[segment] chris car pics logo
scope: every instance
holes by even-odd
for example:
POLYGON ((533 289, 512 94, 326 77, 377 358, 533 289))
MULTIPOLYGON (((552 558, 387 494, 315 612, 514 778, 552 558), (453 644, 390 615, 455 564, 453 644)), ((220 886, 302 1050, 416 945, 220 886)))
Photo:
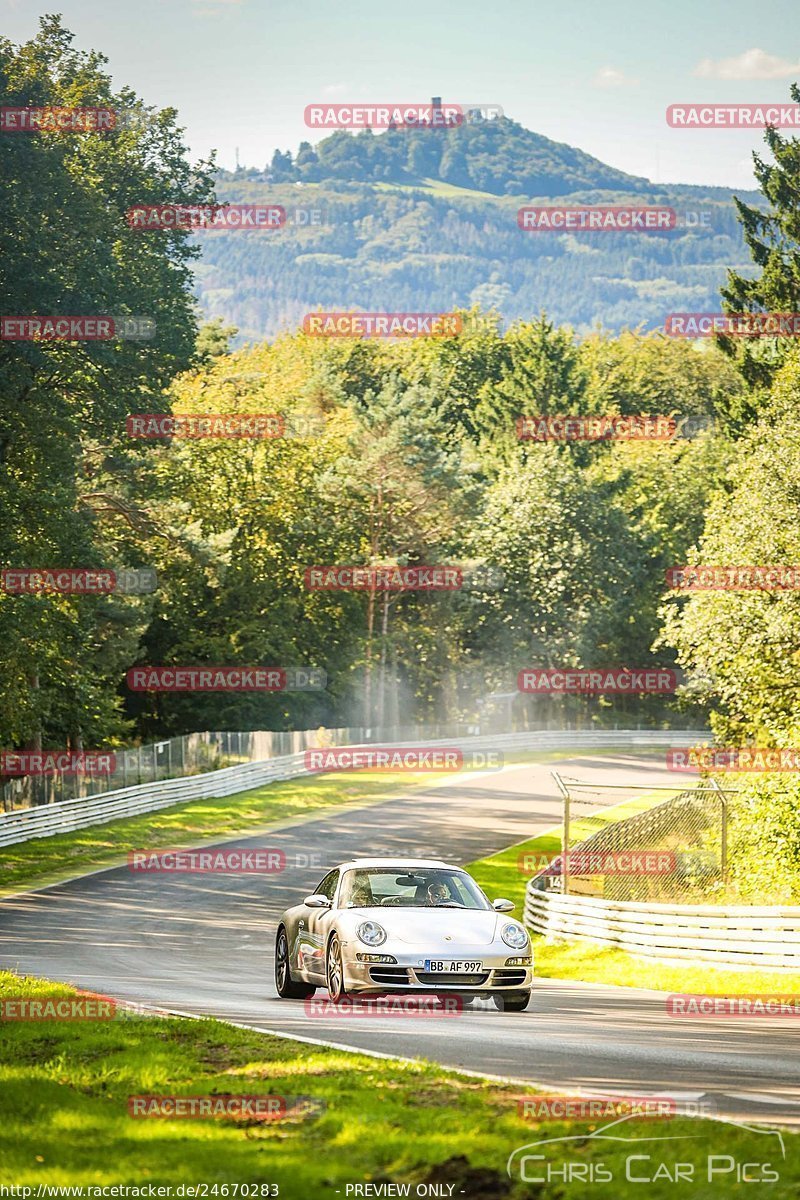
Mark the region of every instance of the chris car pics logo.
POLYGON ((777 1130, 711 1115, 697 1125, 698 1133, 676 1134, 655 1132, 651 1123, 646 1132, 638 1132, 634 1123, 641 1119, 636 1111, 597 1128, 570 1135, 533 1141, 514 1150, 507 1161, 508 1177, 530 1184, 558 1184, 560 1190, 565 1183, 580 1184, 592 1183, 677 1184, 685 1186, 677 1195, 700 1195, 701 1191, 686 1192, 685 1184, 696 1190, 701 1185, 718 1184, 720 1196, 737 1184, 773 1184, 781 1178, 779 1167, 786 1156, 783 1135, 777 1130), (740 1131, 736 1156, 723 1150, 721 1144, 724 1125, 740 1131), (691 1161, 679 1143, 705 1142, 705 1153, 691 1161), (597 1146, 600 1154, 587 1161, 586 1149, 589 1142, 597 1146))

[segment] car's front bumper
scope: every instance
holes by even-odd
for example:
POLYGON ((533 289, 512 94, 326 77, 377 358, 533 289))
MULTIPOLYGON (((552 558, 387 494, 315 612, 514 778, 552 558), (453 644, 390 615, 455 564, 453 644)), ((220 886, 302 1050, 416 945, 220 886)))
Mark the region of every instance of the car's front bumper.
POLYGON ((441 959, 458 959, 464 961, 481 961, 483 968, 482 972, 465 975, 444 972, 433 975, 425 971, 425 958, 436 959, 436 954, 415 951, 410 953, 379 946, 372 951, 355 943, 343 946, 345 989, 350 992, 423 991, 433 992, 438 991, 473 993, 529 990, 533 983, 533 958, 531 949, 517 953, 511 948, 499 954, 494 946, 490 954, 485 953, 486 947, 458 947, 459 953, 440 954, 441 959), (358 956, 371 953, 392 955, 397 961, 391 965, 359 961, 358 956), (528 957, 531 961, 525 965, 509 965, 507 960, 528 957))

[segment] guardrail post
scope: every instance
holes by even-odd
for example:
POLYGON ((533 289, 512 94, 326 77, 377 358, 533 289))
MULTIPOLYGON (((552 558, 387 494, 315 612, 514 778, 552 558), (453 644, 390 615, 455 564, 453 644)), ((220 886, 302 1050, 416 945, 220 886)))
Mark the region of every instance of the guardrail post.
POLYGON ((722 881, 725 882, 727 877, 728 835, 728 807, 727 796, 716 779, 712 779, 712 784, 719 798, 721 809, 721 843, 720 847, 721 875, 722 881))
POLYGON ((570 798, 569 791, 560 775, 557 771, 552 770, 551 774, 560 790, 564 800, 563 817, 562 856, 562 891, 564 895, 568 895, 569 885, 569 866, 568 862, 570 823, 570 798))

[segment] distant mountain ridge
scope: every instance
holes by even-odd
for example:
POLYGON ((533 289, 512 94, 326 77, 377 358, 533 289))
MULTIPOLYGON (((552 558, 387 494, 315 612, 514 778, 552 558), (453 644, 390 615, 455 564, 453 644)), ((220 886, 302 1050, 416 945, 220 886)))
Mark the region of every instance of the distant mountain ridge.
MULTIPOLYGON (((730 266, 746 273, 752 269, 729 188, 657 183, 612 168, 578 149, 550 140, 504 117, 448 129, 390 129, 384 133, 336 131, 313 147, 305 141, 294 155, 276 150, 268 167, 219 171, 217 193, 219 201, 285 205, 289 218, 285 228, 273 234, 225 232, 202 234, 203 256, 196 269, 198 299, 205 316, 219 316, 240 329, 240 340, 259 340, 299 326, 305 313, 316 309, 382 311, 448 311, 475 305, 498 312, 506 324, 545 311, 554 320, 585 332, 599 325, 613 332, 626 327, 661 328, 670 311, 713 311, 719 308, 719 289, 730 266), (517 228, 517 208, 524 203, 625 204, 674 206, 680 227, 663 233, 528 233, 517 228), (298 207, 305 212, 305 221, 292 219, 298 207)), ((760 193, 740 191, 743 200, 764 204, 760 193)))

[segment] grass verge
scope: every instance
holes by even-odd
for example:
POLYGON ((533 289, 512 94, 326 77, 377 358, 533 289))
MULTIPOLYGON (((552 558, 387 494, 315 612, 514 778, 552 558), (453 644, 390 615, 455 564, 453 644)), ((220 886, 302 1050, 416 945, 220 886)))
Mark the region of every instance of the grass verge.
POLYGON ((671 964, 632 955, 620 949, 605 947, 580 939, 568 942, 550 943, 541 937, 534 937, 536 973, 541 976, 603 984, 654 989, 660 991, 709 995, 800 995, 800 974, 793 972, 771 972, 758 969, 744 970, 717 968, 689 962, 685 965, 671 964))
MULTIPOLYGON (((0 1129, 0 1184, 29 1187, 94 1187, 120 1185, 157 1186, 206 1185, 205 1196, 234 1196, 233 1185, 258 1185, 257 1195, 278 1194, 286 1200, 357 1195, 353 1185, 392 1183, 402 1186, 439 1185, 428 1195, 463 1195, 471 1200, 564 1197, 563 1177, 538 1185, 507 1177, 506 1162, 512 1151, 536 1140, 569 1137, 578 1141, 532 1149, 546 1157, 527 1168, 540 1176, 563 1170, 566 1160, 595 1181, 591 1193, 600 1200, 641 1195, 641 1184, 625 1181, 625 1157, 632 1152, 649 1156, 636 1162, 637 1174, 651 1178, 647 1193, 651 1200, 732 1195, 732 1166, 707 1183, 708 1155, 730 1155, 734 1163, 772 1163, 780 1178, 766 1193, 777 1200, 796 1195, 800 1180, 795 1137, 784 1133, 785 1161, 777 1152, 777 1136, 706 1120, 626 1121, 625 1137, 644 1138, 667 1134, 681 1141, 630 1146, 590 1137, 605 1121, 527 1119, 518 1112, 522 1089, 462 1076, 427 1063, 380 1059, 276 1038, 217 1022, 119 1013, 105 1021, 0 1021, 0 1075, 4 1114, 0 1129), (135 1118, 128 1115, 129 1096, 227 1096, 244 1094, 307 1098, 282 1120, 135 1118), (678 1189, 658 1164, 690 1164, 699 1187, 678 1189)), ((75 997, 66 986, 0 972, 0 1000, 75 997)))
MULTIPOLYGON (((689 963, 685 965, 664 963, 579 939, 552 943, 539 936, 534 936, 535 972, 540 977, 668 991, 702 994, 740 995, 768 993, 782 995, 800 995, 800 974, 748 969, 725 969, 689 963)), ((530 873, 519 869, 519 861, 522 855, 557 854, 562 848, 561 830, 554 829, 532 839, 513 845, 493 856, 468 864, 467 868, 490 898, 505 897, 515 902, 517 916, 521 917, 524 908, 525 890, 530 873)), ((657 803, 662 794, 654 793, 622 804, 604 814, 610 822, 657 803)), ((596 816, 590 828, 581 830, 580 821, 573 824, 576 839, 598 829, 596 816)))

